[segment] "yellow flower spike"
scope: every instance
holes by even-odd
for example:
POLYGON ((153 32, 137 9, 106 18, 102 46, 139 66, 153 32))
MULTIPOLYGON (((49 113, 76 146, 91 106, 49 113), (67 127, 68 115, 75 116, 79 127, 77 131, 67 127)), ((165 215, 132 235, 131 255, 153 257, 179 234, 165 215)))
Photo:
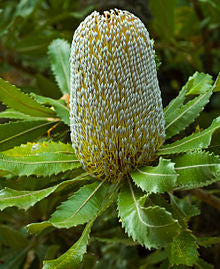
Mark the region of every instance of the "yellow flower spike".
POLYGON ((153 160, 155 152, 163 142, 165 137, 164 126, 164 118, 160 91, 157 77, 153 46, 146 28, 139 18, 128 12, 115 9, 102 15, 95 11, 82 22, 74 33, 71 51, 71 85, 70 106, 71 138, 77 155, 85 169, 99 179, 115 182, 126 176, 130 170, 141 165, 146 164, 153 160))

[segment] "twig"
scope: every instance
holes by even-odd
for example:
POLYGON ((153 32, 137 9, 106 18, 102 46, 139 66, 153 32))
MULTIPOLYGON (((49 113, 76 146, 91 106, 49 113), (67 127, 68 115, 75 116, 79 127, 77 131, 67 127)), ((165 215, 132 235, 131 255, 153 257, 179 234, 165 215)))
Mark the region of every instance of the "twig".
POLYGON ((190 192, 200 200, 217 209, 220 210, 220 198, 216 197, 215 195, 211 194, 206 191, 199 188, 198 189, 194 189, 190 191, 190 192))

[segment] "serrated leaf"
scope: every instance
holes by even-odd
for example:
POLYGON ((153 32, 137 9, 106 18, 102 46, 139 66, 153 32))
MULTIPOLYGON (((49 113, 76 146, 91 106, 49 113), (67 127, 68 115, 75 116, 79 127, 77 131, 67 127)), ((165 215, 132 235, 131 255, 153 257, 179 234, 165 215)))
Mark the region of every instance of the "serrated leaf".
POLYGON ((164 110, 164 113, 166 121, 171 117, 172 117, 173 112, 179 109, 183 104, 186 98, 186 95, 193 94, 197 94, 204 93, 210 90, 212 81, 212 77, 210 75, 202 73, 196 72, 191 76, 190 76, 187 82, 182 88, 177 97, 170 102, 164 110), (201 82, 200 79, 203 78, 201 82))
POLYGON ((79 267, 84 255, 86 251, 89 238, 89 234, 91 230, 91 228, 94 222, 97 218, 99 216, 110 206, 115 199, 118 189, 119 185, 111 185, 111 190, 109 190, 109 195, 104 197, 104 198, 101 204, 99 204, 99 208, 95 215, 93 217, 87 224, 79 240, 65 253, 55 260, 45 261, 44 260, 43 269, 54 269, 73 268, 77 268, 79 267))
POLYGON ((200 95, 192 100, 187 102, 186 104, 182 106, 177 110, 176 111, 169 114, 169 118, 168 115, 165 120, 166 120, 166 127, 165 125, 166 137, 167 139, 177 134, 181 131, 183 130, 192 123, 202 110, 205 105, 207 104, 212 93, 211 91, 205 93, 200 95))
POLYGON ((158 166, 154 167, 150 166, 141 167, 140 170, 138 167, 136 171, 135 171, 130 174, 135 184, 139 187, 144 191, 151 193, 161 193, 172 190, 175 187, 176 183, 177 176, 178 176, 174 168, 174 163, 169 160, 164 159, 160 157, 158 166))
POLYGON ((40 104, 14 86, 0 78, 0 100, 6 105, 11 108, 15 109, 15 110, 28 115, 33 116, 39 117, 52 118, 55 116, 55 112, 48 108, 40 104))
POLYGON ((29 224, 26 226, 25 227, 29 233, 30 233, 34 235, 39 235, 41 232, 47 228, 52 227, 52 224, 51 223, 47 221, 42 221, 44 222, 37 223, 33 223, 29 224))
POLYGON ((186 137, 179 141, 175 141, 174 143, 163 146, 158 150, 158 154, 161 155, 165 155, 178 153, 190 151, 197 149, 207 148, 210 145, 213 133, 218 129, 220 128, 220 117, 214 119, 210 127, 200 132, 195 133, 187 137, 186 137))
POLYGON ((70 122, 69 118, 70 118, 69 110, 66 105, 64 100, 57 100, 47 97, 40 96, 32 93, 32 96, 41 104, 49 105, 54 107, 56 114, 63 122, 69 126, 70 126, 70 122))
POLYGON ((189 189, 196 188, 208 185, 220 180, 220 158, 214 155, 207 152, 199 151, 191 152, 182 155, 175 158, 176 165, 175 169, 179 175, 177 179, 177 184, 178 188, 185 189, 189 189))
POLYGON ((98 211, 101 204, 102 204, 103 200, 108 193, 111 186, 107 183, 99 182, 95 182, 93 183, 82 187, 75 193, 69 197, 69 199, 61 204, 52 215, 49 221, 54 226, 60 228, 68 228, 79 225, 79 224, 83 224, 91 220, 95 216, 98 211))
POLYGON ((129 180, 129 187, 128 184, 124 184, 119 194, 118 199, 118 205, 119 217, 121 218, 122 224, 129 236, 136 240, 147 248, 158 248, 164 246, 171 241, 178 231, 179 225, 176 220, 173 219, 171 214, 163 208, 158 206, 154 206, 144 207, 145 202, 147 198, 147 195, 141 196, 141 194, 135 193, 129 180))
POLYGON ((56 185, 51 187, 39 190, 33 191, 19 191, 9 188, 5 188, 1 190, 0 191, 0 210, 2 210, 8 207, 16 206, 17 207, 21 209, 25 209, 26 210, 34 205, 39 201, 45 198, 51 194, 56 191, 60 191, 61 190, 67 186, 75 183, 82 180, 88 180, 92 178, 85 173, 73 179, 64 181, 59 184, 56 185))
POLYGON ((31 143, 24 145, 20 147, 16 147, 10 150, 0 153, 0 169, 9 172, 13 175, 22 176, 36 175, 37 176, 48 176, 69 170, 75 169, 81 167, 80 163, 73 152, 71 145, 67 144, 49 142, 51 143, 31 143))
POLYGON ((217 244, 220 243, 220 237, 200 237, 196 239, 198 240, 197 241, 200 246, 205 247, 209 247, 213 245, 213 244, 217 244))
POLYGON ((87 246, 89 239, 89 235, 94 221, 90 221, 86 226, 80 238, 71 248, 58 258, 54 260, 52 260, 44 261, 43 265, 43 269, 55 269, 74 268, 74 269, 79 267, 80 263, 82 262, 83 256, 86 252, 87 246))
POLYGON ((199 254, 197 250, 198 247, 196 243, 196 237, 189 231, 182 230, 176 237, 174 237, 172 244, 169 245, 168 250, 168 256, 170 264, 172 265, 176 264, 177 265, 182 264, 186 265, 191 266, 196 263, 199 254))
POLYGON ((195 71, 194 75, 189 78, 187 85, 187 90, 186 88, 187 94, 187 95, 192 94, 201 94, 206 92, 210 90, 212 86, 212 76, 211 76, 208 74, 196 72, 195 71))
POLYGON ((194 120, 199 114, 203 108, 208 102, 212 92, 214 85, 212 88, 212 77, 207 74, 195 72, 193 76, 189 77, 188 81, 183 87, 178 96, 168 104, 168 106, 164 109, 164 113, 166 125, 165 127, 166 133, 166 137, 169 138, 183 130, 190 124, 194 121, 194 120), (184 104, 185 99, 186 101, 186 96, 191 94, 200 94, 199 96, 184 104))
POLYGON ((178 210, 183 217, 183 218, 188 219, 191 217, 195 216, 200 214, 200 211, 198 207, 192 204, 190 204, 186 197, 185 197, 181 199, 175 196, 170 193, 169 193, 171 204, 176 210, 178 210))
POLYGON ((54 190, 57 187, 53 187, 36 191, 19 191, 7 188, 4 188, 4 189, 0 191, 0 210, 4 210, 3 209, 8 207, 15 206, 22 209, 27 209, 33 206, 34 204, 50 195, 54 190))
POLYGON ((220 74, 219 72, 215 82, 213 86, 213 92, 220 92, 220 74))
POLYGON ((70 92, 70 66, 69 62, 70 56, 70 45, 67 41, 60 39, 56 39, 49 45, 48 49, 48 53, 50 60, 51 64, 51 68, 55 77, 56 80, 62 93, 65 94, 70 92))
POLYGON ((12 109, 6 109, 5 111, 1 112, 0 113, 0 118, 15 119, 22 120, 33 121, 37 121, 41 120, 45 121, 45 117, 38 117, 34 116, 34 117, 17 111, 12 109))
POLYGON ((45 134, 47 130, 51 128, 56 122, 45 121, 34 121, 30 120, 32 121, 23 121, 11 122, 3 124, 0 125, 0 151, 4 151, 9 149, 15 146, 19 146, 23 143, 30 142, 36 139, 45 134))
POLYGON ((57 153, 74 154, 74 151, 72 145, 68 143, 67 144, 60 142, 34 142, 35 143, 30 143, 24 144, 19 147, 16 147, 12 149, 5 151, 4 154, 8 156, 21 157, 35 156, 40 154, 43 153, 49 153, 47 152, 53 153, 57 153))
POLYGON ((179 93, 177 97, 172 100, 171 101, 166 107, 165 106, 164 113, 165 120, 167 123, 167 118, 169 119, 173 113, 173 111, 175 111, 179 109, 183 104, 186 98, 186 84, 179 93))

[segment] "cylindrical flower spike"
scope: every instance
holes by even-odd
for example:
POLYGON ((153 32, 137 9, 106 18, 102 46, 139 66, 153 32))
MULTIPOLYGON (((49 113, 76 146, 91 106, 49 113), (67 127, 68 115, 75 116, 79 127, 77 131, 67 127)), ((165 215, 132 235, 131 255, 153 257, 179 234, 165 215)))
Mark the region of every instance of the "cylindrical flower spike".
POLYGON ((164 118, 160 91, 157 77, 153 46, 146 28, 139 18, 128 12, 115 9, 102 15, 95 11, 84 20, 74 33, 71 51, 71 86, 70 107, 71 137, 76 153, 84 168, 99 179, 104 180, 116 181, 124 177, 132 169, 138 166, 149 163, 153 158, 155 152, 163 142, 165 137, 164 126, 164 118))

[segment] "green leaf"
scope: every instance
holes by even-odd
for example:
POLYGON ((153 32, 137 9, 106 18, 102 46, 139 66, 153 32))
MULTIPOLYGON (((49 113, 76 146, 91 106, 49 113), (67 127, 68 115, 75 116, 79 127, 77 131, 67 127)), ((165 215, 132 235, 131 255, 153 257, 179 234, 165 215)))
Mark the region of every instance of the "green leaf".
POLYGON ((219 72, 216 80, 213 86, 213 92, 220 92, 220 74, 219 72))
POLYGON ((196 239, 198 240, 197 241, 200 246, 205 247, 209 247, 213 245, 214 244, 219 244, 220 242, 220 237, 200 237, 196 239))
POLYGON ((214 119, 210 127, 200 132, 195 133, 187 137, 186 137, 179 141, 175 141, 174 143, 163 146, 158 150, 158 154, 161 155, 165 155, 178 153, 190 151, 197 149, 207 148, 210 145, 213 133, 218 129, 220 128, 220 117, 214 119))
POLYGON ((175 171, 174 166, 175 163, 173 163, 169 160, 164 159, 160 158, 158 166, 154 167, 150 166, 146 166, 139 169, 138 167, 136 171, 135 171, 131 173, 131 176, 135 184, 143 190, 143 191, 157 193, 161 193, 172 190, 176 184, 177 174, 175 171))
POLYGON ((7 225, 0 224, 0 242, 5 243, 3 244, 11 248, 22 248, 26 246, 27 244, 27 240, 23 234, 17 231, 11 227, 7 225))
POLYGON ((37 156, 42 153, 57 153, 74 154, 74 151, 72 145, 68 143, 67 144, 60 142, 56 143, 56 142, 49 141, 51 142, 39 142, 29 143, 19 146, 21 147, 16 147, 7 151, 4 152, 5 155, 9 156, 20 157, 24 157, 37 156))
POLYGON ((70 122, 69 117, 70 119, 69 110, 66 106, 66 104, 64 100, 55 100, 51 98, 47 97, 40 96, 32 93, 32 95, 35 99, 36 100, 41 104, 49 105, 54 107, 55 111, 57 116, 61 118, 62 121, 69 126, 70 126, 70 122))
POLYGON ((14 86, 0 78, 0 99, 3 103, 9 107, 14 109, 20 112, 31 116, 42 117, 50 118, 55 116, 55 112, 50 109, 40 104, 14 86))
POLYGON ((53 187, 36 191, 19 191, 8 188, 4 188, 4 189, 0 191, 0 210, 4 210, 3 209, 8 207, 15 206, 22 209, 27 209, 33 206, 34 204, 50 195, 54 190, 56 186, 53 187))
POLYGON ((177 184, 178 188, 185 189, 189 189, 196 188, 208 185, 220 180, 220 158, 214 155, 207 152, 199 151, 191 152, 182 155, 175 158, 176 166, 176 170, 179 175, 177 179, 177 184))
POLYGON ((40 121, 44 120, 45 122, 45 117, 41 117, 31 116, 17 111, 12 109, 7 109, 4 111, 0 112, 0 118, 15 119, 31 121, 35 121, 42 120, 40 121))
POLYGON ((166 127, 165 125, 166 137, 167 139, 177 134, 181 131, 183 130, 192 123, 202 110, 205 105, 207 104, 212 93, 211 91, 205 93, 200 95, 179 108, 179 109, 175 111, 175 113, 172 111, 166 119, 166 127))
POLYGON ((194 94, 201 94, 211 90, 212 84, 212 76, 208 75, 210 74, 205 74, 201 72, 202 73, 196 72, 195 72, 193 76, 189 77, 189 79, 187 85, 187 90, 186 88, 187 94, 185 95, 194 94))
POLYGON ((86 226, 79 240, 66 252, 58 258, 54 260, 52 260, 44 261, 43 268, 44 269, 55 269, 74 268, 78 268, 81 262, 82 262, 83 256, 86 252, 89 238, 90 231, 94 221, 92 219, 86 226))
POLYGON ((189 231, 182 230, 178 235, 174 237, 172 244, 169 245, 168 250, 168 257, 171 265, 177 264, 176 265, 182 264, 186 265, 191 266, 196 263, 199 254, 197 250, 198 247, 196 243, 196 237, 189 231))
POLYGON ((52 70, 58 84, 62 93, 65 94, 70 92, 70 65, 69 61, 70 55, 70 44, 64 40, 60 39, 55 39, 49 46, 48 50, 48 54, 50 59, 51 65, 52 70))
POLYGON ((166 133, 167 138, 169 138, 183 130, 190 124, 194 121, 194 120, 199 114, 203 108, 208 102, 212 92, 214 85, 212 88, 212 77, 207 74, 195 72, 193 76, 189 77, 188 81, 183 87, 178 96, 168 104, 168 106, 164 109, 164 113, 166 125, 165 127, 166 133), (186 100, 186 96, 191 94, 200 94, 199 96, 184 104, 185 98, 186 100))
POLYGON ((0 190, 0 210, 2 210, 8 207, 15 206, 21 209, 25 209, 26 210, 34 205, 39 201, 45 198, 54 192, 62 190, 62 189, 71 184, 73 184, 81 180, 87 180, 92 178, 86 174, 88 173, 85 173, 73 179, 64 181, 59 184, 56 185, 51 187, 39 190, 33 191, 18 191, 13 189, 7 188, 0 190))
POLYGON ((0 153, 0 169, 9 172, 14 175, 21 176, 27 176, 31 175, 42 176, 48 176, 69 170, 75 169, 81 167, 80 162, 76 158, 73 152, 73 150, 70 144, 56 143, 51 142, 49 143, 28 143, 28 144, 13 148, 13 149, 0 153))
POLYGON ((29 224, 26 226, 25 227, 30 234, 38 235, 44 230, 47 228, 52 227, 52 224, 51 223, 47 221, 42 221, 44 222, 37 223, 33 223, 29 224))
POLYGON ((194 205, 189 203, 188 198, 189 197, 185 197, 181 199, 175 196, 170 193, 169 193, 171 204, 175 209, 179 211, 179 212, 183 217, 183 218, 188 220, 189 219, 192 217, 200 214, 200 211, 198 207, 194 205))
POLYGON ((79 225, 79 224, 83 224, 91 220, 95 216, 99 209, 101 204, 102 204, 103 200, 108 193, 110 189, 110 185, 108 183, 98 182, 94 182, 94 183, 81 187, 77 192, 70 196, 68 200, 64 202, 58 207, 49 220, 55 227, 62 228, 68 228, 79 225))
POLYGON ((95 215, 93 217, 87 224, 79 240, 65 253, 55 260, 45 261, 44 260, 43 269, 54 269, 73 268, 77 268, 79 267, 81 262, 82 262, 83 256, 85 254, 89 238, 89 234, 91 230, 91 228, 94 222, 97 218, 99 216, 110 206, 115 199, 119 186, 119 184, 115 185, 115 184, 110 186, 113 187, 109 191, 109 195, 104 197, 103 201, 99 204, 99 208, 95 215))
POLYGON ((118 205, 119 217, 121 218, 122 224, 129 236, 136 240, 147 248, 158 248, 164 246, 171 241, 178 231, 179 225, 177 221, 173 219, 171 213, 162 208, 158 206, 154 206, 144 207, 145 202, 147 198, 147 195, 142 196, 134 192, 130 180, 129 181, 129 186, 125 183, 120 192, 118 199, 118 205))
POLYGON ((177 97, 172 100, 171 101, 165 108, 164 111, 165 121, 166 123, 171 116, 172 118, 173 111, 177 111, 183 104, 186 98, 186 84, 179 93, 177 97))
POLYGON ((19 146, 23 143, 30 142, 36 139, 45 134, 47 130, 51 128, 55 122, 47 121, 19 121, 15 122, 10 122, 5 124, 1 124, 0 127, 0 151, 4 151, 9 149, 15 146, 19 146))

